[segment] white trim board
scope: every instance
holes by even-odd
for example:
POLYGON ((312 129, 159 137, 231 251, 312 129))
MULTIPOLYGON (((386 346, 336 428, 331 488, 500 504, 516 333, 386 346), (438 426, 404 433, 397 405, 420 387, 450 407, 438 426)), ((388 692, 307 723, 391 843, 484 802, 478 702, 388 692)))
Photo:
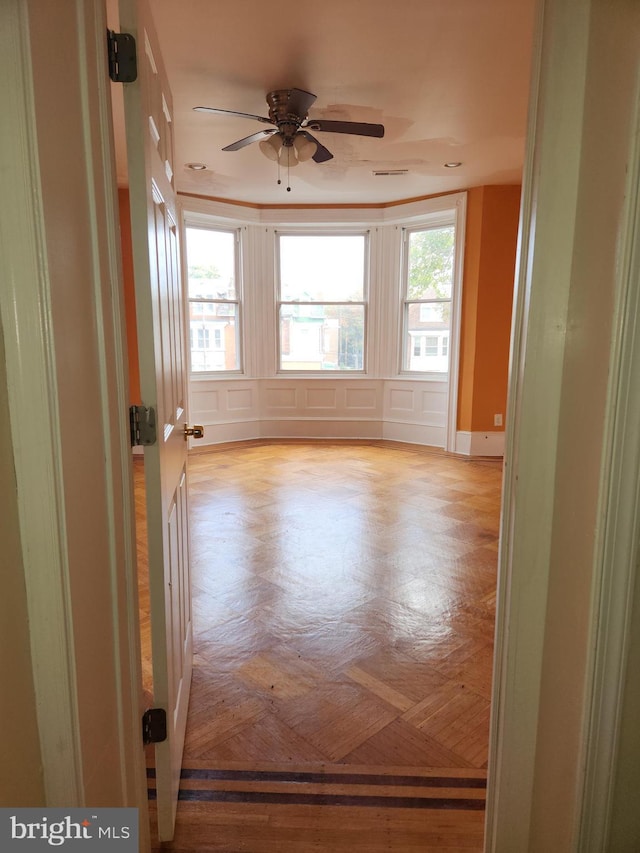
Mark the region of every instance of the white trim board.
POLYGON ((458 454, 470 456, 489 456, 502 457, 504 454, 505 442, 505 434, 503 431, 497 432, 481 432, 457 431, 456 435, 454 452, 458 454))

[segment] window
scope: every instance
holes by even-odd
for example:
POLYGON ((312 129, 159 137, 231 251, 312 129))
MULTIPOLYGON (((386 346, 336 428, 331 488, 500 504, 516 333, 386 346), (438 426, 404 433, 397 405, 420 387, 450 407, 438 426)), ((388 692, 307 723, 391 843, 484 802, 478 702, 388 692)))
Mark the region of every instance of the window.
POLYGON ((438 355, 438 337, 433 335, 423 337, 424 345, 424 355, 431 357, 438 355))
POLYGON ((367 234, 282 234, 278 236, 279 278, 278 310, 279 320, 279 370, 287 371, 364 371, 366 300, 367 234))
POLYGON ((200 327, 190 328, 191 348, 201 350, 209 348, 209 329, 201 326, 200 327), (194 343, 194 331, 196 334, 194 343))
POLYGON ((455 230, 453 225, 405 231, 403 365, 404 371, 447 373, 449 367, 449 344, 453 282, 455 230))
POLYGON ((239 322, 240 307, 237 268, 238 264, 238 235, 236 231, 226 231, 192 227, 186 227, 186 246, 191 354, 191 369, 192 373, 236 371, 241 370, 239 322))

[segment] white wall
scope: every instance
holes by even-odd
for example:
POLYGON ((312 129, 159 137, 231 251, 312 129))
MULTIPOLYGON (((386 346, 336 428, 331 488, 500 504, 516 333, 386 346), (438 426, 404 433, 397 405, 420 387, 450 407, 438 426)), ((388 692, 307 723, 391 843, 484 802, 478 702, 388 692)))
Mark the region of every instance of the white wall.
MULTIPOLYGON (((451 404, 448 375, 425 378, 400 373, 400 312, 402 224, 447 222, 455 217, 458 235, 457 288, 458 313, 453 318, 452 353, 459 334, 466 195, 462 193, 422 202, 369 211, 365 222, 359 210, 288 210, 286 222, 281 211, 243 208, 241 219, 236 206, 183 198, 183 212, 186 223, 241 228, 244 305, 244 373, 219 377, 194 375, 191 383, 190 421, 205 425, 205 438, 193 446, 248 439, 298 437, 386 439, 440 447, 448 446, 448 419, 456 406, 451 404), (274 246, 277 229, 315 225, 369 231, 370 264, 365 373, 338 374, 278 374, 277 365, 274 246)), ((457 400, 457 369, 452 370, 453 400, 457 400)))

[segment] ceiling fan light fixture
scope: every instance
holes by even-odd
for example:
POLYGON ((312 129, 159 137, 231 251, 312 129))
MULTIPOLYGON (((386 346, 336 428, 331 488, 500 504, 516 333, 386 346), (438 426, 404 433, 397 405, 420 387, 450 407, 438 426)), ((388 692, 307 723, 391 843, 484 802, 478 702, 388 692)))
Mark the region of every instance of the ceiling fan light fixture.
POLYGON ((263 140, 259 143, 259 147, 262 153, 270 160, 277 161, 281 152, 282 144, 282 140, 279 133, 275 133, 268 138, 263 140))
POLYGON ((298 160, 296 157, 295 151, 293 145, 283 146, 277 158, 280 166, 291 169, 298 165, 298 160))
POLYGON ((307 161, 313 157, 317 150, 317 144, 299 134, 295 136, 293 143, 298 161, 303 162, 307 161))

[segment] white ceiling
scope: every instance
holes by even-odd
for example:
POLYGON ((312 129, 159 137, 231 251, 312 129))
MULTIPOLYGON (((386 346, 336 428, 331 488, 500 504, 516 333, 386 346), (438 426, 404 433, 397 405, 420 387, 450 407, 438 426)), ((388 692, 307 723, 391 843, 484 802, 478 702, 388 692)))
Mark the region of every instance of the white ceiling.
POLYGON ((519 183, 522 168, 535 0, 294 0, 228 0, 219 3, 208 0, 152 0, 151 5, 174 100, 176 187, 180 191, 259 204, 326 204, 383 203, 486 184, 519 183), (383 140, 319 132, 317 136, 335 157, 325 164, 303 163, 291 171, 291 193, 277 185, 277 164, 266 159, 255 143, 237 152, 222 152, 221 148, 266 126, 244 118, 193 112, 192 107, 202 105, 268 116, 267 91, 295 87, 313 92, 318 96, 309 116, 381 123, 386 127, 383 140), (373 177, 373 170, 408 169, 408 174, 398 177, 373 177), (207 163, 207 170, 195 173, 184 166, 189 162, 207 163), (461 161, 459 169, 446 169, 444 162, 461 161))

